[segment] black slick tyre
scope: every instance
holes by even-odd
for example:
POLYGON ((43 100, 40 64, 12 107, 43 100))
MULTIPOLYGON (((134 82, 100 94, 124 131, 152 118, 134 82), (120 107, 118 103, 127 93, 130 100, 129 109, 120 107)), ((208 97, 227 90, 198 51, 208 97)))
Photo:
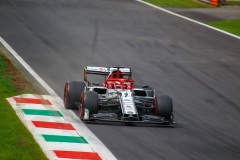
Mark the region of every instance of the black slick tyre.
POLYGON ((77 107, 76 102, 80 102, 81 97, 81 93, 84 91, 85 87, 86 86, 84 82, 76 81, 67 81, 65 85, 64 92, 64 107, 67 109, 76 109, 77 107))
POLYGON ((94 91, 85 91, 84 93, 83 91, 81 106, 79 109, 80 118, 83 119, 84 117, 84 113, 85 109, 88 109, 89 113, 89 116, 93 114, 94 114, 98 113, 99 105, 99 100, 98 93, 94 91))
POLYGON ((172 99, 171 97, 167 95, 162 95, 164 96, 159 96, 156 100, 156 104, 155 108, 156 106, 155 110, 156 108, 155 113, 156 111, 155 115, 163 117, 166 119, 171 119, 173 110, 173 106, 172 99))

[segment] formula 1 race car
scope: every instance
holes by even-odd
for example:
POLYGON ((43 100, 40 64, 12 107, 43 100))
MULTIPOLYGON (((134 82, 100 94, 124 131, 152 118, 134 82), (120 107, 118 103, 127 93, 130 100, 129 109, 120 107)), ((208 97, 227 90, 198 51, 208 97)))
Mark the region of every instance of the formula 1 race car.
POLYGON ((65 85, 64 94, 64 105, 66 109, 70 109, 79 108, 79 116, 81 120, 86 121, 101 121, 124 122, 136 122, 168 124, 174 124, 173 105, 171 97, 165 95, 157 97, 154 90, 149 86, 139 86, 135 85, 132 76, 131 68, 119 67, 100 67, 84 66, 84 82, 78 81, 67 81, 65 85), (87 78, 87 74, 92 74, 101 75, 105 76, 105 80, 102 84, 90 82, 87 78))

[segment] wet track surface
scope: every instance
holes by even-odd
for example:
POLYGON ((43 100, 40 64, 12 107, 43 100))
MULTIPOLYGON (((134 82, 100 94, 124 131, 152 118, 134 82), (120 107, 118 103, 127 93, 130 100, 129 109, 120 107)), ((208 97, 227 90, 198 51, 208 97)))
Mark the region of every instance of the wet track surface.
POLYGON ((138 84, 148 84, 155 88, 158 94, 170 94, 174 101, 174 108, 176 127, 140 126, 127 126, 119 124, 86 124, 90 129, 111 151, 119 160, 167 160, 171 159, 186 160, 190 159, 205 160, 217 159, 222 160, 237 160, 240 156, 240 139, 239 135, 240 127, 240 49, 240 40, 168 14, 132 0, 50 0, 0 0, 0 34, 37 73, 61 96, 63 96, 63 88, 66 80, 83 80, 83 69, 84 65, 103 66, 109 66, 122 65, 133 69, 133 77, 138 84))

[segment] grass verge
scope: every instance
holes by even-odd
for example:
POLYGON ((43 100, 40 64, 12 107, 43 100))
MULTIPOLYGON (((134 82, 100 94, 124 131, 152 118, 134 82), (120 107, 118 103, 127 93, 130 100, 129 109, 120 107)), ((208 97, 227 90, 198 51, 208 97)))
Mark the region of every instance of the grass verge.
POLYGON ((234 0, 236 1, 229 1, 227 0, 226 3, 227 6, 240 6, 240 0, 238 1, 234 0))
POLYGON ((207 8, 212 7, 211 5, 197 1, 193 0, 143 0, 147 2, 148 2, 157 6, 165 7, 180 8, 207 8))
POLYGON ((207 24, 212 26, 220 29, 231 33, 236 35, 240 36, 240 19, 236 19, 232 20, 228 20, 216 22, 210 22, 207 24))
POLYGON ((6 98, 26 93, 36 93, 34 87, 27 81, 26 81, 22 75, 11 63, 3 54, 0 50, 0 96, 1 94, 0 101, 0 135, 1 139, 0 144, 0 159, 9 160, 31 160, 36 159, 43 160, 47 160, 47 159, 40 147, 36 142, 31 134, 22 123, 17 116, 15 112, 9 104, 6 99, 6 98))

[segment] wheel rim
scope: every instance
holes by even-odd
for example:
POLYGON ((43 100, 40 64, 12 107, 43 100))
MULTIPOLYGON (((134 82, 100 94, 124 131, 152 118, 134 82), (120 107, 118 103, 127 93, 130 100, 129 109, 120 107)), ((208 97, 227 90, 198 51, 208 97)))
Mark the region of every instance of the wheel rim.
POLYGON ((84 98, 84 93, 82 93, 81 96, 81 101, 82 101, 79 107, 80 111, 79 116, 81 120, 83 117, 83 112, 84 98))
POLYGON ((66 107, 68 95, 68 85, 67 83, 65 87, 64 98, 64 104, 66 107))

